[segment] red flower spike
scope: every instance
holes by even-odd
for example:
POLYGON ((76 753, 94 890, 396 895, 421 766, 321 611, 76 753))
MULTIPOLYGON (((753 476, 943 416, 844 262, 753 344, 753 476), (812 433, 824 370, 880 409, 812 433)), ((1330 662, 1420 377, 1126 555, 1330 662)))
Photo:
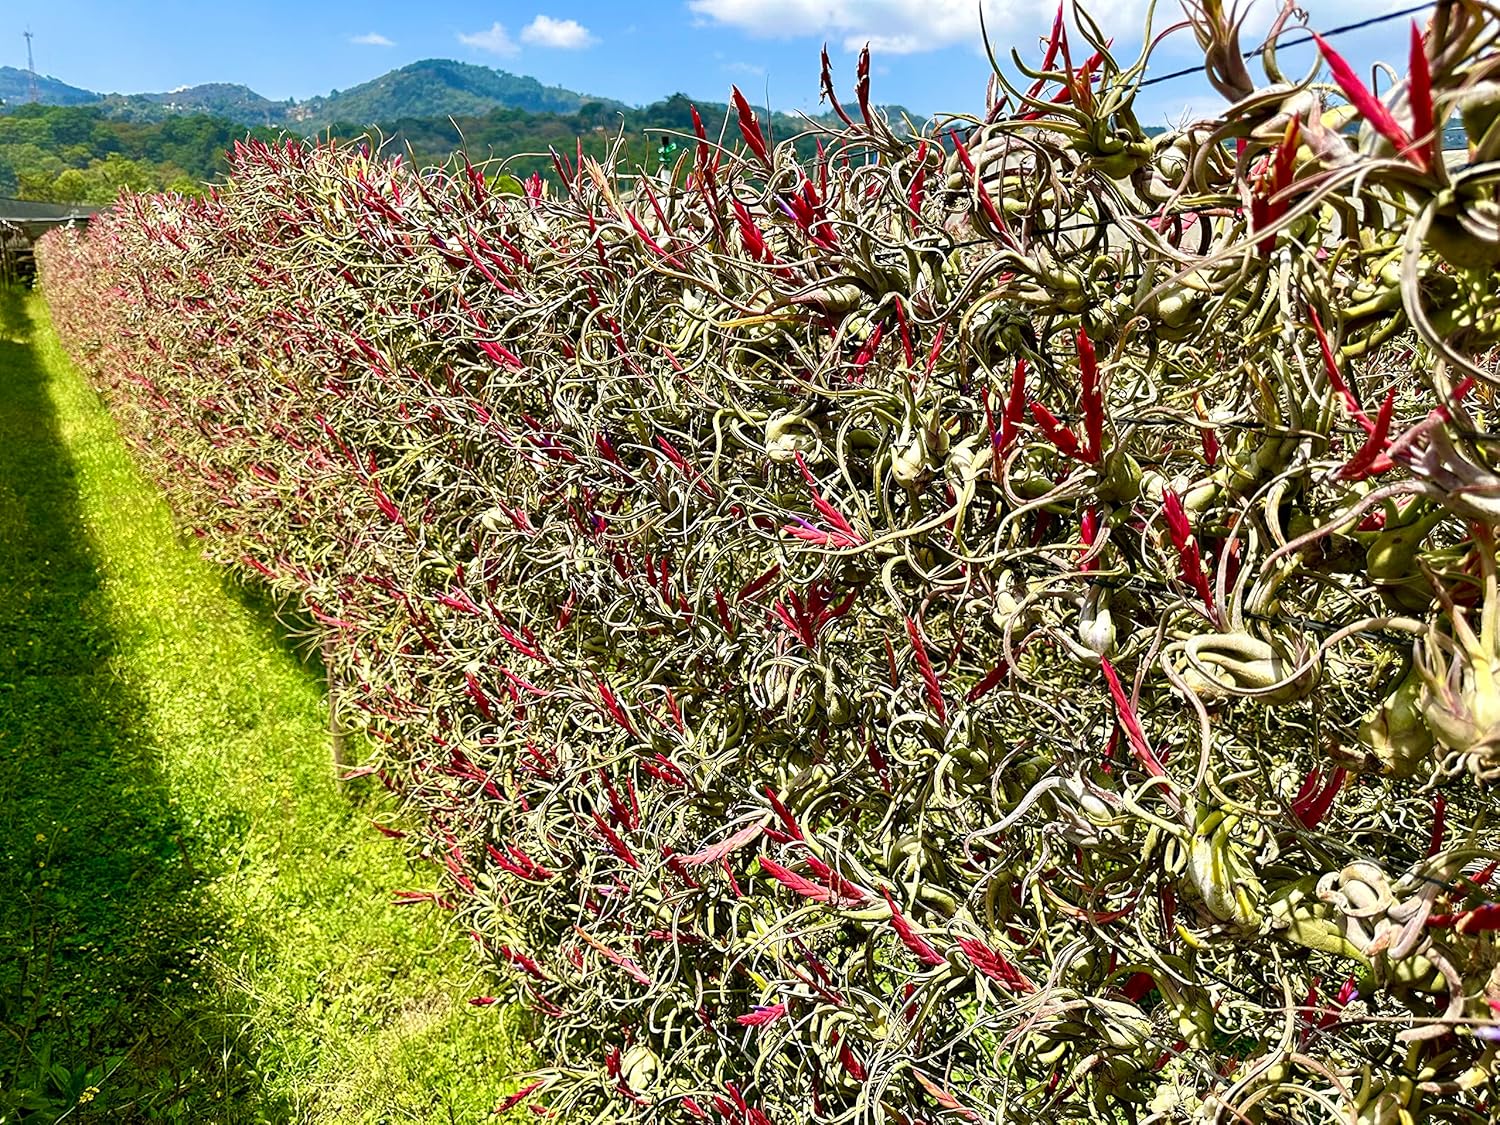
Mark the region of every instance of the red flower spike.
POLYGON ((1049 71, 1054 64, 1060 48, 1066 42, 1066 35, 1064 21, 1064 5, 1060 3, 1054 17, 1049 40, 1043 59, 1038 69, 1042 71, 1049 71))
POLYGON ((1172 543, 1179 559, 1179 573, 1182 580, 1193 588, 1207 607, 1212 609, 1214 605, 1212 591, 1202 565, 1198 544, 1193 534, 1188 517, 1180 499, 1175 492, 1169 489, 1164 492, 1164 513, 1172 543))
POLYGON ((1125 731, 1135 756, 1148 773, 1154 776, 1166 776, 1166 772, 1149 745, 1135 709, 1123 688, 1116 672, 1109 660, 1101 658, 1101 668, 1116 710, 1118 720, 1125 731))
POLYGON ((927 171, 925 160, 927 149, 927 141, 920 144, 916 158, 918 167, 914 174, 908 189, 908 205, 913 213, 910 218, 911 229, 915 231, 920 221, 920 212, 925 196, 925 188, 927 171))
POLYGON ((856 69, 856 97, 865 125, 873 128, 869 99, 870 91, 870 50, 867 43, 862 49, 858 57, 856 69))
POLYGON ((973 965, 980 973, 1018 993, 1034 991, 1034 987, 1007 959, 980 940, 960 937, 957 943, 973 965))
POLYGON ((815 877, 829 889, 833 896, 829 900, 832 905, 858 905, 869 899, 870 894, 862 888, 846 879, 815 855, 807 854, 806 861, 815 877))
POLYGON ((993 457, 993 472, 997 472, 1003 444, 1001 434, 995 423, 991 402, 991 393, 987 386, 983 394, 983 405, 987 429, 993 457))
POLYGON ((495 1114, 503 1114, 514 1108, 543 1086, 543 1081, 535 1081, 523 1087, 504 1099, 495 1110, 495 1114))
POLYGON ((908 368, 915 368, 915 356, 908 322, 903 301, 898 297, 894 301, 905 363, 908 368))
POLYGON ((795 893, 816 902, 827 902, 832 896, 832 892, 826 888, 793 872, 762 855, 758 857, 759 866, 775 880, 795 893))
MULTIPOLYGON (((1199 430, 1201 446, 1207 466, 1211 469, 1217 467, 1221 451, 1219 441, 1215 430, 1206 424, 1199 430)), ((1195 411, 1200 421, 1207 423, 1208 417, 1202 406, 1201 398, 1195 394, 1194 405, 1195 411)))
POLYGON ((1339 370, 1332 346, 1316 310, 1309 308, 1309 314, 1319 345, 1326 373, 1331 385, 1347 412, 1368 434, 1374 432, 1375 426, 1358 402, 1339 370))
MULTIPOLYGON (((1272 225, 1286 213, 1288 204, 1286 200, 1276 198, 1291 182, 1294 171, 1295 156, 1300 143, 1300 122, 1294 117, 1287 125, 1283 138, 1271 159, 1260 163, 1265 170, 1258 179, 1251 203, 1252 230, 1263 230, 1272 225)), ((1260 240, 1256 247, 1262 253, 1270 253, 1274 247, 1274 237, 1269 236, 1260 240)))
POLYGON ((1322 37, 1314 31, 1313 36, 1331 72, 1335 82, 1353 107, 1383 136, 1395 147, 1398 153, 1407 156, 1420 170, 1427 171, 1430 167, 1430 158, 1427 154, 1415 149, 1411 137, 1384 105, 1360 79, 1346 60, 1328 45, 1322 37))
POLYGON ((1324 781, 1320 766, 1310 770, 1292 803, 1292 810, 1297 819, 1308 829, 1316 829, 1327 815, 1347 776, 1347 771, 1342 768, 1336 770, 1324 781))
POLYGON ((1429 859, 1441 850, 1444 840, 1447 802, 1443 795, 1439 794, 1434 797, 1433 804, 1433 819, 1428 849, 1426 854, 1429 859))
POLYGON ((601 679, 596 676, 596 685, 606 710, 612 719, 632 736, 638 737, 636 729, 628 716, 620 705, 612 690, 601 679))
POLYGON ((1084 329, 1080 327, 1077 338, 1081 375, 1081 402, 1086 440, 1085 459, 1096 464, 1102 457, 1103 425, 1104 410, 1100 375, 1094 348, 1084 329))
POLYGON ((840 1043, 839 1056, 840 1065, 846 1073, 857 1082, 861 1082, 866 1079, 867 1073, 864 1067, 854 1055, 849 1047, 849 1043, 845 1040, 840 1043))
POLYGON ((965 698, 966 703, 973 704, 979 700, 1001 682, 1009 670, 1009 665, 1002 659, 999 664, 978 681, 967 694, 965 698))
MULTIPOLYGON (((1090 506, 1082 514, 1080 518, 1080 540, 1083 545, 1085 557, 1096 542, 1101 523, 1101 517, 1096 506, 1090 506)), ((1085 571, 1092 571, 1097 564, 1091 559, 1082 564, 1085 571)))
POLYGON ((1064 425, 1040 402, 1033 401, 1028 405, 1034 421, 1047 439, 1058 451, 1064 455, 1083 462, 1088 460, 1084 450, 1072 429, 1064 425))
POLYGON ((812 495, 814 507, 834 529, 832 534, 790 524, 783 530, 798 537, 814 541, 814 535, 823 537, 828 541, 827 545, 838 547, 860 546, 864 541, 844 515, 823 496, 800 451, 795 454, 796 463, 812 495))
POLYGON ((1426 161, 1429 168, 1432 160, 1438 157, 1441 141, 1436 129, 1430 67, 1422 34, 1417 24, 1412 21, 1409 63, 1409 92, 1408 97, 1412 118, 1412 146, 1401 155, 1426 161))
POLYGON ((934 967, 947 964, 942 955, 915 930, 894 903, 889 891, 882 889, 882 893, 891 912, 890 923, 902 942, 922 964, 934 967))
POLYGON ((961 163, 970 176, 974 180, 981 208, 1004 242, 1013 248, 1015 244, 1003 215, 999 211, 989 194, 966 147, 956 131, 950 130, 949 134, 961 163))
POLYGON ((634 869, 640 869, 640 862, 622 838, 611 828, 606 820, 597 813, 591 814, 597 827, 613 853, 630 867, 634 869))
POLYGON ((1011 385, 1002 420, 999 447, 996 451, 994 471, 998 474, 1000 461, 1009 453, 1018 435, 1018 428, 1026 413, 1025 383, 1026 367, 1024 359, 1017 359, 1012 376, 1011 385))
POLYGON ((826 44, 822 47, 821 58, 821 69, 820 78, 821 98, 826 98, 829 102, 832 109, 847 128, 854 129, 854 123, 844 110, 837 98, 832 77, 831 63, 826 44))
POLYGON ((925 686, 925 692, 928 704, 941 723, 946 724, 948 719, 940 683, 927 654, 925 642, 919 628, 914 620, 908 616, 906 620, 906 628, 925 686))
POLYGON ((737 86, 732 86, 732 98, 737 114, 739 129, 748 146, 769 169, 772 162, 756 115, 737 86))
POLYGON ((697 143, 695 155, 697 171, 704 175, 711 175, 716 168, 710 168, 710 150, 704 126, 698 111, 695 106, 690 106, 690 111, 697 143))
POLYGON ((737 219, 742 240, 752 259, 756 261, 774 262, 774 255, 769 248, 762 233, 745 205, 736 199, 731 202, 737 219))
POLYGON ((793 816, 773 789, 768 786, 765 791, 767 797, 774 811, 783 824, 788 835, 793 839, 800 841, 804 839, 803 833, 793 816))
POLYGON ((1380 409, 1375 425, 1362 446, 1339 471, 1337 475, 1341 480, 1356 481, 1391 470, 1396 463, 1384 453, 1390 446, 1389 435, 1395 398, 1394 387, 1388 393, 1380 409))
POLYGON ((1452 928, 1461 935, 1500 930, 1500 903, 1487 903, 1466 911, 1448 914, 1433 914, 1428 917, 1427 925, 1432 928, 1452 928))

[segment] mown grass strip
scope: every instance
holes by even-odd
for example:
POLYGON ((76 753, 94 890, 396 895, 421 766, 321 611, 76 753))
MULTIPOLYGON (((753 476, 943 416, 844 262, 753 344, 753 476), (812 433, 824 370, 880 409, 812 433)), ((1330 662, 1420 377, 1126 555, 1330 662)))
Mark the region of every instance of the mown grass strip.
POLYGON ((329 764, 321 679, 297 658, 270 614, 234 590, 177 535, 161 499, 134 470, 106 412, 63 355, 39 297, 0 290, 0 887, 0 1125, 20 1120, 250 1122, 446 1122, 479 1120, 492 1110, 521 1061, 517 1036, 496 1009, 476 1010, 463 1002, 480 987, 465 951, 435 916, 390 905, 392 889, 429 880, 367 824, 386 807, 374 790, 337 791, 329 764))

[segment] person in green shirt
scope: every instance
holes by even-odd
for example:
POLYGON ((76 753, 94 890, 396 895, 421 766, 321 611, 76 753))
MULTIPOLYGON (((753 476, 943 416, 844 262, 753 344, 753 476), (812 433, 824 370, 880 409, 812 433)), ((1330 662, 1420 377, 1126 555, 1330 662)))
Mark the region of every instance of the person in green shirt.
POLYGON ((660 140, 660 145, 658 149, 659 169, 671 167, 675 162, 677 147, 674 141, 667 135, 663 134, 660 140))

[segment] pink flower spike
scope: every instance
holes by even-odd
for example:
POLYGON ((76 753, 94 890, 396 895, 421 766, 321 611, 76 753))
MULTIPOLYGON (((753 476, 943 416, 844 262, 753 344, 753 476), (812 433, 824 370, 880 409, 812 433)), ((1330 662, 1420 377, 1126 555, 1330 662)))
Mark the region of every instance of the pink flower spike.
POLYGON ((1135 709, 1123 688, 1116 672, 1108 659, 1101 659, 1101 668, 1116 710, 1118 720, 1125 731, 1134 753, 1147 772, 1153 776, 1167 776, 1164 768, 1151 749, 1135 709))
POLYGON ((756 1027, 761 1027, 783 1018, 787 1013, 787 1006, 784 1002, 768 1006, 758 1005, 750 1012, 735 1017, 735 1021, 743 1026, 756 1027))
POLYGON ((888 891, 882 888, 882 893, 891 913, 891 925, 904 945, 913 953, 921 963, 932 967, 943 966, 946 962, 942 955, 916 931, 902 914, 888 891))
POLYGON ((909 639, 914 651, 920 672, 924 681, 927 701, 941 723, 946 724, 948 720, 940 682, 927 655, 925 642, 917 623, 909 616, 906 620, 906 627, 909 639))

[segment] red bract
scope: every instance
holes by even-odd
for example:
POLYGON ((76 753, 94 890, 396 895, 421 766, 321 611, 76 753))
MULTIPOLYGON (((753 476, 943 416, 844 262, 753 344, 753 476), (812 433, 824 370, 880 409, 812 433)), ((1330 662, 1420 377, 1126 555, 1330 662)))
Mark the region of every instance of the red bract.
POLYGON ((1374 427, 1359 450, 1341 467, 1337 475, 1340 479, 1352 481, 1363 479, 1368 476, 1385 472, 1394 467, 1395 463, 1385 452, 1390 446, 1389 435, 1396 393, 1393 388, 1383 401, 1374 427))
POLYGON ((753 261, 774 262, 774 255, 767 244, 764 236, 745 205, 736 199, 731 202, 736 216, 742 240, 753 261))
POLYGON ((974 183, 981 208, 996 232, 1006 244, 1014 247, 1015 243, 1006 221, 989 194, 964 143, 955 130, 950 130, 950 137, 960 161, 974 183))
POLYGON ((1307 775, 1292 802, 1293 813, 1306 829, 1314 829, 1318 827, 1331 807, 1347 776, 1347 771, 1342 767, 1333 771, 1325 781, 1321 767, 1314 767, 1307 775))
POLYGON ((1064 425, 1040 402, 1032 401, 1028 406, 1037 426, 1058 451, 1064 455, 1083 462, 1088 460, 1084 448, 1071 428, 1064 425))
MULTIPOLYGON (((1384 105, 1363 83, 1346 60, 1314 31, 1313 36, 1338 86, 1353 107, 1383 136, 1405 157, 1423 171, 1429 171, 1431 164, 1430 154, 1414 146, 1412 138, 1384 105)), ((1429 78, 1426 112, 1431 115, 1430 84, 1429 78)), ((1425 52, 1422 57, 1425 64, 1425 52)))
POLYGON ((513 1094, 502 1100, 495 1110, 495 1114, 503 1114, 519 1105, 544 1085, 544 1081, 535 1081, 522 1087, 513 1094))
POLYGON ((917 624, 913 619, 908 617, 905 623, 909 639, 913 649, 924 684, 926 698, 929 706, 941 723, 946 724, 948 717, 940 683, 927 654, 925 641, 917 624))
POLYGON ((959 937, 956 942, 978 971, 1015 993, 1034 992, 1034 987, 1014 965, 998 952, 979 939, 959 937))
POLYGON ((802 897, 819 902, 828 902, 832 897, 832 893, 829 889, 801 876, 761 854, 757 860, 761 868, 775 880, 802 897))
POLYGON ((745 1026, 754 1027, 762 1027, 781 1019, 787 1014, 787 1006, 784 1002, 771 1005, 763 1006, 758 1005, 750 1012, 735 1017, 735 1022, 745 1026))
POLYGON ((1109 660, 1101 658, 1101 668, 1114 704, 1118 720, 1125 731, 1133 752, 1146 771, 1153 776, 1166 776, 1166 772, 1150 747, 1134 707, 1122 686, 1115 670, 1109 660))
POLYGON ((915 231, 919 226, 921 209, 925 197, 927 144, 924 140, 919 147, 915 160, 917 167, 908 188, 908 205, 913 213, 910 219, 911 230, 915 231))
POLYGON ((1174 491, 1169 489, 1164 492, 1163 512, 1168 526, 1170 538, 1179 561, 1179 577, 1195 590, 1205 606, 1212 610, 1214 603, 1212 590, 1202 564, 1198 544, 1181 500, 1174 491))
POLYGON ((851 591, 836 605, 832 600, 832 591, 822 583, 813 583, 802 597, 794 590, 788 590, 785 599, 789 607, 779 600, 773 608, 775 614, 808 649, 814 648, 821 633, 829 624, 849 611, 858 595, 858 590, 851 591))
POLYGON ((1080 404, 1083 416, 1086 441, 1084 460, 1097 463, 1103 456, 1103 432, 1104 408, 1101 378, 1093 345, 1084 328, 1079 328, 1076 339, 1079 355, 1081 378, 1081 391, 1080 404))
POLYGON ((921 963, 933 967, 947 964, 943 956, 915 930, 901 912, 887 890, 881 889, 889 910, 891 925, 902 942, 921 963))
POLYGON ((732 99, 737 115, 739 129, 747 144, 763 164, 769 168, 772 162, 756 115, 737 86, 732 86, 732 99))
POLYGON ((1408 99, 1412 117, 1412 143, 1402 154, 1429 168, 1435 160, 1441 160, 1441 139, 1436 128, 1431 75, 1424 39, 1418 25, 1413 21, 1410 34, 1408 99))

